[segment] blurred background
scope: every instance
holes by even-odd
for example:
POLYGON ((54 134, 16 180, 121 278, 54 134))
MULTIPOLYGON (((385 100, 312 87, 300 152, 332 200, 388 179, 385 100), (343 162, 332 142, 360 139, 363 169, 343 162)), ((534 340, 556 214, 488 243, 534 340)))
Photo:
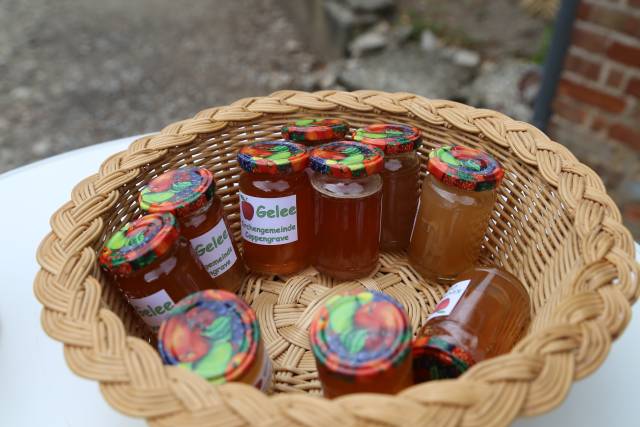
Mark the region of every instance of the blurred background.
POLYGON ((191 0, 187 3, 168 0, 0 0, 0 173, 58 153, 120 137, 156 131, 174 121, 192 116, 201 109, 287 88, 311 91, 318 89, 408 91, 432 98, 444 98, 501 111, 516 119, 534 123, 599 173, 637 240, 640 236, 640 0, 233 0, 191 0))

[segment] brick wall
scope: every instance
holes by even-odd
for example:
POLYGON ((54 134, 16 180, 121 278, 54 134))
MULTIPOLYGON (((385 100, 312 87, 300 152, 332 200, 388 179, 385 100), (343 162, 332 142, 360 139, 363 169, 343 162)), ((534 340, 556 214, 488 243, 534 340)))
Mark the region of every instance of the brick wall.
POLYGON ((549 131, 552 137, 566 145, 583 161, 595 169, 602 177, 609 191, 620 207, 627 224, 635 235, 636 239, 640 239, 640 0, 581 0, 572 34, 572 41, 565 60, 564 68, 553 105, 553 111, 549 131))

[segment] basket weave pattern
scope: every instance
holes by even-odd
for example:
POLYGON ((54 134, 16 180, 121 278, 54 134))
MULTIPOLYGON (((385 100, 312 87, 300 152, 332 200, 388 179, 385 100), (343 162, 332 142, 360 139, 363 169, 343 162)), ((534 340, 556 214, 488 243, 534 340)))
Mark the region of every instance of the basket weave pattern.
POLYGON ((133 416, 146 417, 152 425, 202 425, 319 426, 384 425, 483 426, 506 425, 517 416, 540 414, 561 403, 573 380, 590 374, 604 361, 613 339, 624 330, 639 292, 632 236, 621 224, 620 214, 597 175, 561 146, 530 125, 514 121, 495 111, 476 109, 450 101, 432 100, 406 93, 324 91, 313 93, 282 91, 269 96, 243 99, 228 106, 204 110, 191 119, 169 125, 158 134, 138 139, 127 150, 109 157, 96 173, 74 187, 70 200, 51 217, 52 230, 44 239, 36 255, 41 268, 35 280, 35 294, 43 305, 42 326, 51 337, 63 343, 67 364, 78 375, 99 381, 103 395, 115 409, 133 416), (383 253, 377 271, 365 279, 340 284, 310 269, 289 278, 250 275, 239 292, 256 309, 268 351, 275 362, 274 395, 269 397, 248 386, 231 383, 216 388, 186 370, 163 365, 156 351, 140 337, 140 322, 97 266, 96 251, 117 227, 140 214, 135 195, 146 181, 168 169, 194 163, 212 169, 235 236, 239 240, 237 149, 244 144, 277 136, 280 126, 293 119, 321 115, 344 118, 354 127, 376 122, 403 122, 419 127, 424 135, 423 157, 433 146, 456 143, 484 149, 502 162, 507 172, 486 238, 481 262, 500 265, 518 276, 527 285, 535 316, 528 334, 509 354, 477 364, 458 380, 436 381, 414 386, 395 396, 364 394, 349 395, 332 401, 319 398, 319 385, 306 333, 316 307, 335 293, 362 287, 385 291, 400 301, 408 311, 414 328, 419 326, 446 289, 425 281, 409 266, 404 253, 383 253))

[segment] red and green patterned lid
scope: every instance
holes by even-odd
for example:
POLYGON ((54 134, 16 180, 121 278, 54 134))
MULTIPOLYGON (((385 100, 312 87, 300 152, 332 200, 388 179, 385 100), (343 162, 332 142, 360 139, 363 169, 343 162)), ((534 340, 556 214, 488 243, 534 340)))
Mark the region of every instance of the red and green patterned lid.
POLYGON ((204 206, 214 197, 215 186, 213 175, 208 169, 197 167, 187 167, 168 171, 153 179, 140 190, 139 203, 142 209, 149 212, 171 212, 180 217, 186 217, 204 206))
POLYGON ((255 313, 246 303, 234 294, 224 290, 205 290, 193 294, 181 300, 173 309, 161 325, 158 335, 158 348, 161 356, 166 364, 177 365, 192 371, 213 383, 218 384, 237 380, 250 370, 257 356, 260 339, 260 330, 255 313))
POLYGON ((393 154, 409 152, 419 148, 421 141, 421 133, 419 129, 412 126, 401 124, 373 124, 353 131, 352 136, 353 140, 373 146, 382 150, 387 154, 393 154))
POLYGON ((146 215, 125 225, 110 237, 104 245, 99 258, 100 265, 114 274, 120 276, 126 276, 132 272, 146 267, 165 255, 172 249, 179 236, 178 224, 174 215, 170 213, 156 213, 146 215))
POLYGON ((384 155, 380 150, 361 143, 348 141, 338 141, 318 146, 310 152, 310 167, 314 170, 322 174, 329 175, 340 178, 355 178, 369 176, 382 172, 384 155))
POLYGON ((363 377, 374 375, 400 364, 409 356, 411 348, 411 329, 407 315, 399 303, 389 296, 381 292, 367 290, 350 294, 333 296, 320 309, 310 329, 310 341, 312 351, 317 361, 332 372, 346 376, 363 377))
POLYGON ((440 379, 455 378, 461 375, 470 367, 476 363, 469 353, 459 346, 448 342, 441 338, 432 336, 423 335, 416 338, 413 344, 413 368, 414 378, 416 383, 440 379))
POLYGON ((334 118, 304 118, 283 126, 281 131, 282 137, 288 140, 302 143, 309 142, 331 141, 343 139, 348 132, 349 126, 347 122, 343 120, 334 118))
POLYGON ((237 159, 241 168, 250 173, 265 174, 283 174, 302 171, 307 167, 309 160, 309 155, 303 145, 281 140, 275 141, 257 142, 241 148, 238 154, 237 159))
POLYGON ((435 149, 429 154, 428 171, 432 176, 446 184, 455 186, 462 189, 472 191, 481 191, 490 190, 499 186, 504 174, 504 170, 498 161, 488 154, 479 150, 461 146, 448 146, 435 149))

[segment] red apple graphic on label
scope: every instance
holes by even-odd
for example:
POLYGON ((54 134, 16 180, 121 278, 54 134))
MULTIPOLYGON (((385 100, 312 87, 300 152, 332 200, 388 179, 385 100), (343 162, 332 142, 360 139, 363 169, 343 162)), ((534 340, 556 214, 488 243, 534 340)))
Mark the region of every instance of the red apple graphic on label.
POLYGON ((254 213, 254 209, 252 205, 248 202, 243 200, 241 203, 241 210, 244 218, 248 220, 252 220, 254 213))
POLYGON ((448 306, 450 302, 449 298, 446 298, 439 302, 435 309, 435 312, 437 312, 444 309, 448 306))

